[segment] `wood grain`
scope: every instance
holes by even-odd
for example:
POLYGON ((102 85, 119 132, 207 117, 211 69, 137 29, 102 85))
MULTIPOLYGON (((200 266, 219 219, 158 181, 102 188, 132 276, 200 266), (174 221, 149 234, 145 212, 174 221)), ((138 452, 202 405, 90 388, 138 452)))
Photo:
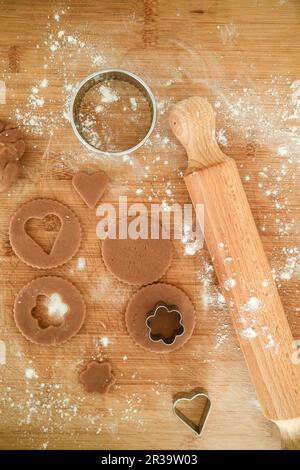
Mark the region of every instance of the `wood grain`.
MULTIPOLYGON (((192 256, 185 256, 181 242, 174 242, 174 260, 163 280, 182 288, 194 302, 197 312, 197 325, 193 336, 183 349, 163 358, 143 351, 128 336, 124 323, 124 309, 134 289, 119 283, 105 270, 95 232, 97 220, 94 212, 85 207, 72 188, 71 181, 74 171, 106 170, 111 180, 103 201, 116 203, 119 195, 128 195, 128 202, 173 201, 188 203, 189 199, 182 177, 187 162, 184 149, 177 145, 168 125, 170 104, 192 95, 206 96, 212 103, 222 102, 217 115, 217 131, 225 129, 228 142, 226 153, 235 158, 265 250, 272 266, 277 270, 286 264, 285 250, 299 246, 299 186, 297 182, 297 161, 291 162, 280 184, 280 195, 285 204, 280 211, 275 206, 275 200, 265 194, 267 189, 276 187, 284 159, 277 157, 277 146, 286 143, 281 105, 289 106, 291 82, 299 79, 299 1, 255 1, 167 0, 147 1, 91 1, 47 2, 22 0, 12 1, 1 1, 0 18, 1 23, 0 42, 1 80, 5 81, 7 92, 6 104, 0 107, 1 118, 17 116, 16 108, 32 117, 33 111, 27 106, 32 87, 46 77, 50 83, 43 92, 44 106, 35 110, 37 117, 48 116, 46 121, 40 121, 41 133, 34 133, 28 122, 24 124, 27 146, 22 177, 9 193, 0 195, 0 232, 1 292, 0 338, 6 345, 6 365, 0 365, 0 448, 46 448, 133 449, 139 448, 202 449, 275 449, 280 448, 279 431, 261 414, 227 310, 217 300, 219 291, 206 248, 192 256), (80 289, 87 302, 87 320, 81 332, 67 344, 58 348, 42 348, 28 342, 17 332, 12 316, 12 306, 16 294, 23 285, 41 274, 26 266, 13 255, 8 240, 8 222, 20 204, 35 197, 53 197, 69 205, 81 220, 84 236, 79 256, 86 258, 87 268, 81 272, 76 269, 77 258, 61 268, 51 270, 51 274, 65 276, 80 289), (95 157, 86 152, 73 136, 69 123, 61 118, 67 95, 65 86, 75 83, 97 69, 93 61, 98 54, 105 60, 98 68, 118 66, 139 74, 153 89, 162 110, 151 142, 133 155, 132 163, 95 157), (202 439, 197 439, 171 414, 172 395, 197 386, 206 387, 212 400, 212 410, 202 439), (104 397, 85 394, 78 382, 78 372, 92 356, 111 360, 117 381, 111 392, 104 397), (60 29, 86 42, 84 49, 65 45, 52 54, 49 48, 60 29), (39 378, 28 380, 24 372, 29 368, 34 368, 39 378), (111 342, 106 349, 98 340, 107 335, 111 342), (235 119, 233 111, 241 98, 239 119, 235 119), (268 180, 259 174, 268 168, 268 180), (242 108, 251 99, 254 107, 242 108), (62 11, 58 22, 52 14, 62 11), (165 193, 168 182, 173 195, 165 193), (142 187, 143 193, 137 197, 136 189, 142 187), (269 92, 270 88, 278 94, 276 98, 269 92), (285 232, 284 226, 289 223, 292 227, 285 232)), ((299 275, 296 269, 292 279, 279 281, 279 292, 295 338, 299 335, 299 275)))

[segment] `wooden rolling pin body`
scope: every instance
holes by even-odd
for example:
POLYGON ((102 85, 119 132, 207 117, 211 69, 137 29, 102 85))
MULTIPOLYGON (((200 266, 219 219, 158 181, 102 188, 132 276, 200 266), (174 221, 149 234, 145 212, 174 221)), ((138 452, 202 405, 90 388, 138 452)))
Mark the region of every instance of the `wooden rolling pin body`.
POLYGON ((228 305, 243 353, 264 414, 269 419, 276 422, 281 430, 283 448, 300 449, 300 365, 297 360, 292 336, 274 280, 243 188, 235 162, 221 151, 215 139, 215 117, 211 106, 204 98, 193 97, 175 104, 170 114, 170 125, 175 135, 186 149, 189 164, 185 176, 185 180, 193 205, 204 204, 204 236, 221 287, 228 305))

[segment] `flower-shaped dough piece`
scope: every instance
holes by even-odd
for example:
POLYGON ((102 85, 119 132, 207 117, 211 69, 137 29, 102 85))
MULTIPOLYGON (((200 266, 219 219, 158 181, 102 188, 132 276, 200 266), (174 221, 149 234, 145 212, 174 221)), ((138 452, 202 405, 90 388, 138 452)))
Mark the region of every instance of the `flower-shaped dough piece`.
POLYGON ((92 174, 88 174, 82 171, 77 173, 73 177, 72 182, 73 186, 79 195, 89 208, 94 208, 98 202, 101 198, 107 186, 108 182, 108 177, 105 172, 101 171, 96 172, 92 174))
POLYGON ((91 360, 82 371, 79 376, 79 380, 83 385, 86 391, 90 393, 97 392, 102 394, 106 393, 115 382, 115 378, 111 370, 111 364, 108 362, 100 362, 96 360, 91 360))
POLYGON ((0 121, 0 192, 6 191, 18 178, 21 167, 20 160, 24 153, 25 149, 25 144, 20 130, 12 124, 5 123, 4 121, 0 121))

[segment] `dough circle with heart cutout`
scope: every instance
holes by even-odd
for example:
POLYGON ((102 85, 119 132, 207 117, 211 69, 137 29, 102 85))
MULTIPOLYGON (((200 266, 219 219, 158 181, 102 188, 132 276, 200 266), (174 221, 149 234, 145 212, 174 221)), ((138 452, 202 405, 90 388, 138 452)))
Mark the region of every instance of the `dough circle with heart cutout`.
POLYGON ((21 260, 32 267, 41 268, 53 268, 64 264, 68 261, 75 255, 79 248, 81 240, 81 227, 79 221, 73 211, 63 204, 57 201, 49 199, 35 199, 24 204, 13 216, 10 223, 9 232, 9 237, 12 249, 21 260), (59 218, 61 225, 59 232, 49 254, 26 232, 26 223, 31 219, 43 219, 49 215, 54 215, 59 218))
POLYGON ((65 342, 77 333, 80 329, 85 319, 86 309, 83 298, 79 290, 70 282, 62 278, 54 276, 46 276, 35 279, 23 287, 16 297, 14 307, 14 316, 16 324, 23 336, 35 343, 51 345, 57 345, 65 342), (37 304, 39 296, 43 296, 47 301, 44 305, 46 312, 46 318, 43 318, 37 309, 37 304))
MULTIPOLYGON (((195 324, 195 312, 193 304, 187 295, 180 289, 172 285, 161 283, 157 283, 142 288, 132 297, 128 304, 125 315, 126 324, 129 334, 134 338, 135 342, 144 348, 159 353, 165 353, 173 351, 183 346, 191 336, 193 332, 195 324), (147 320, 152 313, 156 305, 162 302, 178 311, 181 317, 180 322, 184 328, 184 332, 176 337, 172 344, 165 344, 163 340, 153 341, 150 337, 151 331, 147 325, 147 320)), ((156 333, 162 328, 161 334, 166 328, 166 318, 159 318, 160 324, 156 323, 156 333)))

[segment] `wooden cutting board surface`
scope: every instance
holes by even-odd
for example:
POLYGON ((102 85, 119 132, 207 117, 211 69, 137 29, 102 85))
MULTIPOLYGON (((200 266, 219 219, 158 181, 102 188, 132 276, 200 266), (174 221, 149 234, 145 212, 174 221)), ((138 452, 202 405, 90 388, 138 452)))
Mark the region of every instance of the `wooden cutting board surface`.
MULTIPOLYGON (((240 1, 192 1, 178 0, 45 2, 21 0, 0 2, 0 65, 0 117, 16 119, 24 129, 27 145, 21 179, 8 193, 0 195, 0 270, 1 282, 0 345, 6 349, 6 363, 0 366, 0 449, 32 448, 147 449, 275 449, 280 447, 278 429, 262 417, 226 308, 222 302, 206 248, 188 256, 182 243, 175 241, 173 262, 163 280, 182 288, 194 302, 198 314, 194 336, 181 350, 168 355, 158 355, 142 350, 128 336, 124 323, 124 309, 135 288, 119 283, 104 267, 95 230, 98 219, 82 202, 72 188, 71 179, 76 170, 105 170, 111 179, 103 201, 116 203, 120 195, 127 196, 129 202, 189 203, 182 176, 186 163, 183 149, 176 143, 168 127, 168 110, 174 101, 196 94, 208 97, 217 111, 217 135, 222 149, 236 160, 295 338, 300 332, 299 307, 299 137, 300 97, 299 31, 300 5, 296 0, 240 1), (23 264, 12 252, 8 238, 8 221, 20 204, 36 197, 51 197, 68 204, 81 219, 84 240, 77 256, 63 267, 51 270, 51 274, 64 276, 81 289, 87 304, 87 319, 79 334, 63 346, 52 348, 28 343, 17 330, 12 315, 13 299, 24 284, 47 271, 38 271, 23 264), (73 87, 88 74, 105 67, 121 67, 137 73, 151 86, 158 100, 159 115, 157 127, 148 144, 127 159, 94 157, 80 146, 64 116, 73 87), (212 410, 203 438, 197 438, 172 415, 172 398, 175 393, 197 387, 206 387, 212 400, 212 410), (78 382, 78 373, 91 357, 111 360, 117 383, 106 396, 87 395, 78 382), (86 269, 78 269, 78 257, 86 258, 86 269)), ((266 334, 266 347, 273 347, 269 340, 266 334)))

